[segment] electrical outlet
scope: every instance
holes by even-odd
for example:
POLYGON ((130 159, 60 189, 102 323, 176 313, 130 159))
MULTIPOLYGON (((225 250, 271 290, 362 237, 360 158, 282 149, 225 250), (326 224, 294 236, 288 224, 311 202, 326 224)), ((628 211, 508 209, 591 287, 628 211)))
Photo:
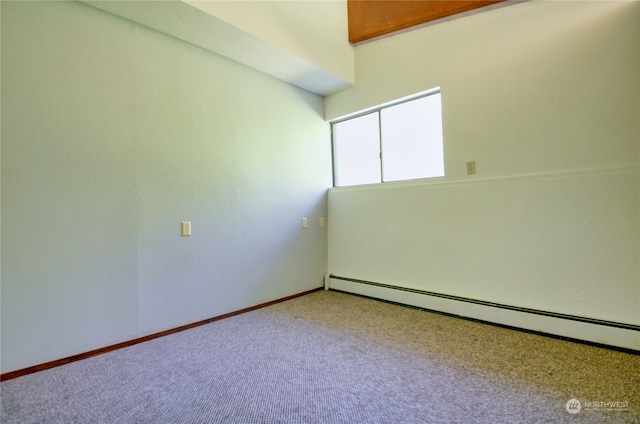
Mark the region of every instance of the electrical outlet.
POLYGON ((181 235, 184 236, 191 236, 191 222, 184 221, 186 222, 181 222, 181 235))
POLYGON ((467 175, 477 174, 476 173, 476 162, 474 161, 469 161, 467 162, 466 163, 467 175))

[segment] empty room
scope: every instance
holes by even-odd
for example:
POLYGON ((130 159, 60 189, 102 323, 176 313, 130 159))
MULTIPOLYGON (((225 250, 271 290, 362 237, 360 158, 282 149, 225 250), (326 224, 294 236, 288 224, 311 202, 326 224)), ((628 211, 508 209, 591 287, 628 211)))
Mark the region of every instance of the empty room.
POLYGON ((337 0, 242 1, 1 1, 1 68, 0 423, 623 423, 640 421, 640 0, 375 1, 337 0))

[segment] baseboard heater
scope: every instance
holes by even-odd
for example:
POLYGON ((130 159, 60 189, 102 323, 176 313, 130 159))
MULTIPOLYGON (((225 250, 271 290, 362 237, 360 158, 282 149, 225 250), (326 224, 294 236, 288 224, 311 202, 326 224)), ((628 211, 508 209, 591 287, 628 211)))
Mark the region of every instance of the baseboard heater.
POLYGON ((325 277, 325 289, 347 292, 420 308, 510 327, 616 348, 638 354, 640 353, 640 325, 605 320, 522 307, 427 291, 339 276, 331 274, 325 277))

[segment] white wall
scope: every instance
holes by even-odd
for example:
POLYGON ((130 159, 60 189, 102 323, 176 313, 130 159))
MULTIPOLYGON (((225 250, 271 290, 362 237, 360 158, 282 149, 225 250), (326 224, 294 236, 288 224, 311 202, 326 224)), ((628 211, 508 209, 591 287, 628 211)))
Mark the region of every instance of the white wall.
POLYGON ((323 120, 322 98, 194 46, 82 4, 73 2, 2 2, 2 283, 2 373, 127 340, 321 286, 326 266, 326 233, 312 223, 326 214, 326 189, 331 183, 328 123, 323 120), (184 220, 192 220, 193 236, 180 238, 180 224, 184 220), (310 229, 300 230, 300 218, 309 217, 310 229))
POLYGON ((281 48, 308 62, 320 67, 350 83, 354 83, 354 50, 348 41, 347 0, 311 0, 283 1, 275 0, 219 1, 184 0, 185 2, 208 13, 273 45, 281 48))
POLYGON ((329 195, 329 272, 337 275, 495 302, 635 324, 640 324, 639 178, 638 169, 640 137, 640 2, 599 2, 529 1, 383 39, 356 47, 356 86, 325 99, 326 117, 330 119, 429 88, 441 85, 445 150, 445 178, 437 180, 366 187, 332 189, 329 195), (478 175, 464 175, 467 160, 477 160, 478 175))

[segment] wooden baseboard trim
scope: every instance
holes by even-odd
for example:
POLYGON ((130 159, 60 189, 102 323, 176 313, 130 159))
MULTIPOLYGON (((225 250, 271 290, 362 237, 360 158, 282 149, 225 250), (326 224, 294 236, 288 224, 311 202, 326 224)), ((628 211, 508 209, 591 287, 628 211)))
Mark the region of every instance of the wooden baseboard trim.
POLYGON ((221 315, 171 329, 127 341, 104 347, 37 365, 18 370, 5 373, 0 375, 0 381, 4 381, 64 365, 134 345, 197 327, 227 318, 245 313, 303 296, 325 289, 320 287, 292 295, 221 315))

